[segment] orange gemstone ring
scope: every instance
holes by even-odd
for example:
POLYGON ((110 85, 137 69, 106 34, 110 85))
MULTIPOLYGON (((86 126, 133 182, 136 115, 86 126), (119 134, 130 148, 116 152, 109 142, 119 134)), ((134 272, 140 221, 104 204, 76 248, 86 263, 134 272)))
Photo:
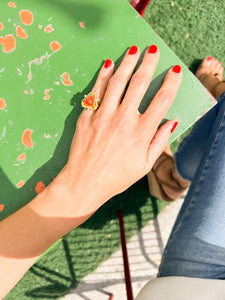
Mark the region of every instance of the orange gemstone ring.
POLYGON ((82 107, 90 110, 97 110, 97 109, 99 105, 100 100, 95 93, 91 92, 87 95, 85 95, 85 97, 81 102, 82 107))

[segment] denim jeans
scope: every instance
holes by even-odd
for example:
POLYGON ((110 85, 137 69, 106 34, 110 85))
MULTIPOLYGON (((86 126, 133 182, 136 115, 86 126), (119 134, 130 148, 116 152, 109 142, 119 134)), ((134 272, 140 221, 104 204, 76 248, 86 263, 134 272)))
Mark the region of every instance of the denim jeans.
POLYGON ((179 214, 176 221, 163 255, 162 261, 159 270, 158 277, 173 276, 179 276, 218 279, 225 279, 225 92, 219 97, 217 105, 197 122, 189 136, 184 139, 175 155, 176 166, 178 171, 182 177, 192 182, 179 214))

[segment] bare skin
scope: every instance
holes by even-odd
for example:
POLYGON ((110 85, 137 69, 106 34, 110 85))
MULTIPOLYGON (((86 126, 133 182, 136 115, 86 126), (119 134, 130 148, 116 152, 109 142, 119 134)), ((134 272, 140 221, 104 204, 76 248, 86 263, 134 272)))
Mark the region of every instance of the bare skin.
POLYGON ((196 76, 201 82, 215 98, 218 98, 225 90, 225 84, 223 76, 223 73, 224 69, 222 65, 217 59, 210 56, 206 58, 205 58, 199 66, 196 72, 196 76))
MULTIPOLYGON (((225 90, 225 84, 223 74, 224 69, 221 63, 215 58, 210 56, 205 58, 199 66, 196 72, 196 76, 210 93, 217 99, 225 90)), ((157 171, 157 174, 160 179, 165 180, 170 184, 176 186, 176 182, 172 179, 174 178, 178 181, 181 186, 185 188, 190 184, 190 182, 181 178, 175 168, 171 169, 171 160, 167 160, 161 164, 157 171), (172 176, 168 175, 172 172, 172 176)), ((178 198, 182 195, 183 191, 178 192, 173 190, 165 185, 161 184, 162 188, 167 195, 174 200, 178 198)), ((164 151, 166 153, 172 156, 173 155, 169 145, 164 151)))
POLYGON ((156 160, 168 143, 175 120, 170 120, 158 129, 160 123, 165 116, 175 97, 182 79, 182 70, 178 73, 171 68, 168 72, 161 87, 143 115, 138 112, 139 105, 150 83, 159 59, 159 50, 153 53, 147 50, 137 71, 132 75, 140 57, 140 50, 134 45, 125 55, 119 67, 114 72, 114 63, 106 67, 102 67, 92 91, 103 101, 97 111, 84 110, 79 118, 70 150, 68 162, 55 179, 46 189, 28 204, 7 218, 0 222, 0 299, 4 298, 41 254, 45 252, 54 242, 82 223, 95 212, 98 208, 115 195, 122 192, 150 171, 156 160))

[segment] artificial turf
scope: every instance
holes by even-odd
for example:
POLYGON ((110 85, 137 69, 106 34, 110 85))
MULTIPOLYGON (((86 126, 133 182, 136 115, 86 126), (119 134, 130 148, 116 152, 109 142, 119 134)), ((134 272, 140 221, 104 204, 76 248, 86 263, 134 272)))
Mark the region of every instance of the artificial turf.
MULTIPOLYGON (((18 300, 33 299, 56 299, 64 295, 82 279, 86 275, 93 271, 99 264, 110 256, 120 246, 119 227, 117 217, 117 210, 121 208, 125 216, 124 221, 125 221, 126 233, 128 239, 151 219, 156 216, 166 204, 149 196, 146 178, 145 177, 128 190, 110 201, 106 204, 93 216, 84 224, 67 235, 65 239, 49 252, 35 265, 29 270, 20 282, 10 293, 5 299, 9 300, 20 299, 18 300)), ((224 51, 225 31, 224 21, 225 11, 225 0, 219 0, 214 1, 204 0, 177 0, 172 1, 164 0, 152 0, 145 13, 145 19, 169 46, 194 73, 197 66, 204 57, 211 55, 219 59, 225 66, 225 49, 224 51)), ((175 143, 174 148, 179 144, 175 143)), ((151 43, 151 40, 145 43, 151 43)))

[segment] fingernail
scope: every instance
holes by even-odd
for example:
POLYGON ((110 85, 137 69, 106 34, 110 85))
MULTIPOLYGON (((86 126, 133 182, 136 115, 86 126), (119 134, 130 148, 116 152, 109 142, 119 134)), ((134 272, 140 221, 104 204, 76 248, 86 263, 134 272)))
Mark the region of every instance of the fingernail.
POLYGON ((175 121, 171 129, 171 133, 173 133, 176 128, 178 124, 178 123, 179 122, 175 121))
POLYGON ((105 62, 104 66, 105 68, 109 68, 112 64, 112 61, 109 59, 108 58, 105 62))
POLYGON ((212 56, 209 56, 205 59, 208 61, 212 60, 212 56))
POLYGON ((181 66, 179 65, 175 65, 172 69, 172 71, 176 73, 180 73, 181 69, 181 66))
POLYGON ((137 46, 133 45, 130 49, 128 53, 129 55, 133 55, 137 53, 138 49, 137 46))
POLYGON ((156 53, 158 49, 156 45, 151 45, 148 49, 148 53, 156 53))

